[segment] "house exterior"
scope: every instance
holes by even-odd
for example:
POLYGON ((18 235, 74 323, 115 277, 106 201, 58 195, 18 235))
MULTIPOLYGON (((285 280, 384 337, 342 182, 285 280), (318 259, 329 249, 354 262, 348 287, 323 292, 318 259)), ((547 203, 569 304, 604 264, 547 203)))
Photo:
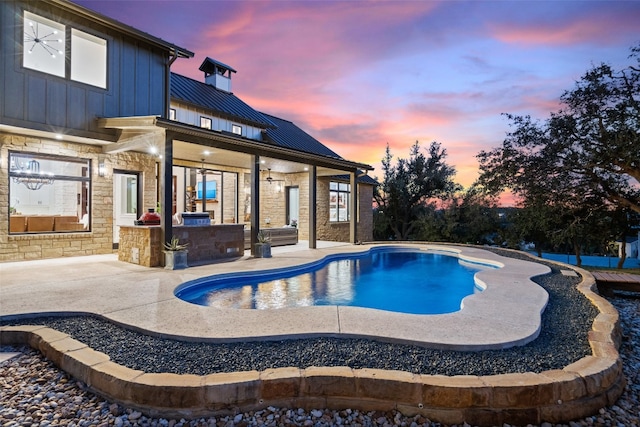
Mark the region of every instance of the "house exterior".
POLYGON ((625 246, 624 251, 626 258, 631 259, 636 259, 640 260, 640 253, 639 249, 640 241, 640 231, 637 236, 630 236, 626 237, 625 241, 618 241, 618 257, 622 258, 623 252, 623 245, 625 246))
POLYGON ((309 248, 314 248, 318 239, 354 242, 372 239, 371 201, 374 181, 365 175, 371 166, 345 160, 291 122, 256 111, 232 93, 231 78, 237 70, 208 57, 201 65, 203 82, 172 73, 170 66, 177 60, 188 60, 194 53, 65 0, 0 1, 0 45, 2 50, 0 116, 0 181, 8 184, 0 187, 0 261, 7 261, 111 253, 119 246, 120 229, 131 225, 147 208, 160 208, 161 243, 170 240, 181 212, 207 212, 214 224, 244 224, 254 244, 259 229, 297 225, 300 239, 309 241, 309 248))

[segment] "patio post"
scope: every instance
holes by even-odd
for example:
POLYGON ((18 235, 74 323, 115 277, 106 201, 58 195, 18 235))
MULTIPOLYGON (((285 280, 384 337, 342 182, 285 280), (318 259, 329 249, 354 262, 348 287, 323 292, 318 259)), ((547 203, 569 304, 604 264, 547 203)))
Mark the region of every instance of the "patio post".
POLYGON ((161 224, 161 232, 162 236, 161 240, 165 243, 170 243, 172 236, 172 214, 173 202, 172 191, 173 169, 173 136, 169 134, 165 136, 164 145, 163 155, 161 164, 160 177, 160 188, 161 224))
POLYGON ((357 216, 358 208, 358 199, 357 174, 357 170, 349 173, 350 179, 350 183, 351 193, 349 209, 350 213, 350 243, 354 244, 357 243, 357 224, 358 220, 357 216))
POLYGON ((259 200, 260 196, 260 155, 253 155, 253 166, 251 176, 251 217, 250 240, 250 246, 251 255, 255 255, 255 248, 257 241, 257 236, 260 229, 260 204, 259 200))
POLYGON ((317 167, 314 165, 309 168, 309 200, 308 198, 309 208, 309 245, 309 249, 316 249, 317 245, 317 215, 316 208, 317 186, 317 167))

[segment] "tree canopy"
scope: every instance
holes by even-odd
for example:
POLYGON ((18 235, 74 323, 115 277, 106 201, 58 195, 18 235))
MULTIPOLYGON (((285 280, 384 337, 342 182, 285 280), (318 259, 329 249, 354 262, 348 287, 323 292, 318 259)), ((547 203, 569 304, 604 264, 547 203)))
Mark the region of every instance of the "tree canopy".
POLYGON ((479 181, 490 190, 500 191, 508 187, 525 201, 542 192, 549 197, 556 195, 565 200, 568 192, 580 194, 580 198, 601 199, 616 206, 628 208, 640 213, 640 46, 633 48, 629 58, 635 63, 621 70, 615 70, 607 64, 601 64, 585 73, 572 90, 566 91, 561 98, 565 108, 551 114, 549 119, 542 123, 533 120, 528 116, 507 115, 515 130, 509 133, 502 146, 489 151, 483 151, 478 155, 481 173, 479 181))
POLYGON ((606 64, 601 64, 586 72, 572 90, 567 91, 560 97, 564 108, 554 113, 544 122, 534 120, 529 116, 506 114, 512 128, 500 147, 478 153, 480 176, 478 182, 493 195, 509 188, 519 199, 522 238, 554 244, 571 244, 578 256, 583 247, 598 239, 611 238, 611 228, 617 226, 617 233, 622 238, 629 228, 621 225, 625 222, 612 220, 621 216, 629 217, 631 211, 640 212, 640 46, 632 48, 630 58, 634 63, 618 71, 606 64))
POLYGON ((421 150, 418 141, 411 147, 409 159, 399 158, 393 166, 392 162, 393 158, 388 145, 382 163, 384 174, 383 180, 376 188, 374 199, 376 205, 375 226, 375 231, 377 239, 385 239, 408 240, 413 238, 420 219, 429 208, 430 203, 435 199, 448 197, 461 187, 452 180, 456 170, 445 162, 447 154, 438 142, 433 142, 429 145, 426 156, 421 150))

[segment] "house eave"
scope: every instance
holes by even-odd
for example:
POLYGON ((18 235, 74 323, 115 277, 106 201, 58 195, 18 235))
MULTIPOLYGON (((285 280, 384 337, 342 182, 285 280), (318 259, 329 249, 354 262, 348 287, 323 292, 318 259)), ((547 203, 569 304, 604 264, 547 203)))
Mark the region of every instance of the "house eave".
POLYGON ((92 10, 66 0, 40 0, 56 6, 62 9, 73 12, 75 14, 99 23, 104 26, 126 34, 130 36, 141 40, 167 51, 173 56, 184 58, 191 58, 195 56, 193 52, 168 42, 113 19, 92 10))

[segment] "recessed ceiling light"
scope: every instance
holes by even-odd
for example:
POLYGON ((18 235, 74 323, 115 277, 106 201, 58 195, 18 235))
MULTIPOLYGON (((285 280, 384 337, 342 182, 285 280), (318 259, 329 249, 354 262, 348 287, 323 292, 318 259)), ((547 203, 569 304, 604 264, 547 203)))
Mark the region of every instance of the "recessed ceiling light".
POLYGON ((211 153, 210 152, 209 150, 205 150, 204 152, 203 150, 203 154, 206 156, 207 156, 211 153))
POLYGON ((150 153, 153 154, 157 154, 158 150, 157 147, 153 146, 152 145, 149 149, 150 153))
POLYGON ((308 167, 304 167, 304 171, 308 171, 310 169, 308 167))
POLYGON ((266 161, 265 160, 261 160, 260 162, 261 164, 265 164, 266 161))
POLYGON ((60 140, 64 139, 62 138, 64 137, 60 134, 56 134, 55 137, 55 139, 60 140))

